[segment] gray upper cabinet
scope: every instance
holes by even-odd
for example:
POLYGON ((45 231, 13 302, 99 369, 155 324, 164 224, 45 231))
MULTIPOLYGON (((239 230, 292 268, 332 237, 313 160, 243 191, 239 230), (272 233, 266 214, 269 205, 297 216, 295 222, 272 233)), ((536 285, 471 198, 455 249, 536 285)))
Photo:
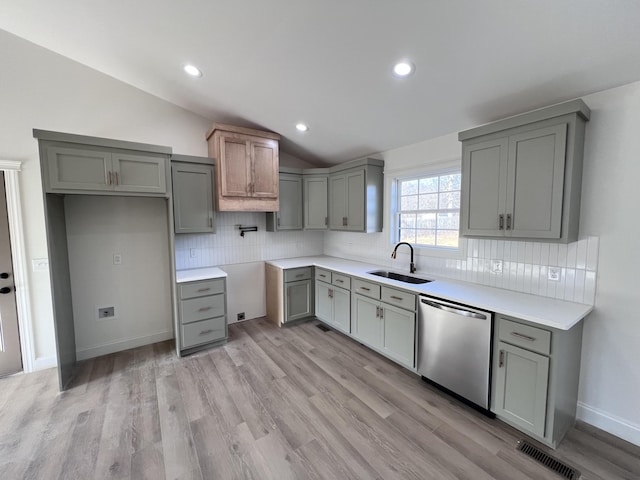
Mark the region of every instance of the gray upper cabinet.
POLYGON ((567 243, 577 239, 579 215, 585 121, 589 118, 590 110, 580 99, 526 114, 460 133, 459 138, 462 142, 462 180, 461 235, 476 237, 508 237, 522 239, 543 239, 567 243))
POLYGON ((214 190, 214 168, 212 159, 208 159, 210 164, 197 164, 172 161, 172 180, 175 233, 215 233, 214 190))
POLYGON ((112 190, 110 175, 111 171, 111 154, 107 152, 76 148, 51 147, 47 149, 48 170, 47 185, 48 190, 84 190, 105 191, 112 190))
POLYGON ((303 204, 304 208, 304 230, 326 230, 328 227, 328 175, 305 175, 303 179, 303 184, 304 200, 303 204))
POLYGON ((266 212, 266 231, 302 230, 303 226, 303 197, 302 178, 300 174, 282 173, 279 174, 279 181, 280 209, 278 212, 266 212))
POLYGON ((347 170, 333 171, 329 177, 329 226, 331 230, 336 230, 362 232, 382 232, 383 160, 367 159, 359 162, 351 162, 344 165, 347 170))
POLYGON ((116 152, 112 154, 112 171, 115 178, 114 190, 124 192, 154 193, 161 194, 167 192, 165 169, 166 159, 158 157, 128 154, 116 152))

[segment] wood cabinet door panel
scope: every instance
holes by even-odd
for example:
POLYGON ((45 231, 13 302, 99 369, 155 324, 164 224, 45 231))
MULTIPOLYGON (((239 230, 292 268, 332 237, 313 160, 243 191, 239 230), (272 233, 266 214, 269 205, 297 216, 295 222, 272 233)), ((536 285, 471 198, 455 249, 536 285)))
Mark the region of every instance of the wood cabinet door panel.
POLYGON ((166 193, 167 189, 166 182, 166 172, 165 168, 167 159, 160 157, 112 153, 112 170, 116 176, 115 181, 114 190, 126 192, 153 193, 166 193))
POLYGON ((278 198, 279 189, 278 185, 279 181, 278 170, 278 142, 271 140, 267 140, 259 139, 250 141, 252 170, 253 174, 252 183, 252 191, 251 196, 262 198, 278 198))
POLYGON ((222 196, 239 197, 244 197, 251 196, 248 187, 251 179, 250 165, 248 147, 248 142, 244 139, 231 136, 220 136, 220 159, 218 159, 220 167, 220 187, 222 196))
POLYGON ((49 189, 54 190, 72 189, 77 190, 97 190, 109 191, 114 189, 109 181, 111 168, 111 153, 106 152, 71 148, 49 147, 47 151, 48 161, 48 177, 49 189))

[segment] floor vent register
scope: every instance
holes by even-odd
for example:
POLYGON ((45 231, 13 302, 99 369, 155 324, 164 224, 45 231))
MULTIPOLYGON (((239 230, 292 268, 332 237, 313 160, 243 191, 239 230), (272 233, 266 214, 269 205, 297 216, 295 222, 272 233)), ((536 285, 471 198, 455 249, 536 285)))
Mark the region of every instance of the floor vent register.
POLYGON ((568 480, 578 480, 581 475, 579 471, 556 459, 530 443, 524 440, 517 441, 517 449, 523 453, 557 473, 568 480))
POLYGON ((316 324, 317 328, 318 328, 324 332, 326 332, 330 330, 330 329, 322 324, 316 324))

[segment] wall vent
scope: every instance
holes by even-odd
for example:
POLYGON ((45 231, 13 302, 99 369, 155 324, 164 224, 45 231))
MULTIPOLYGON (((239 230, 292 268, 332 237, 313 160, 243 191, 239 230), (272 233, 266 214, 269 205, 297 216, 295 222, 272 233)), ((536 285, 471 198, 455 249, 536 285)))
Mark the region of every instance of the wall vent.
POLYGON ((572 467, 571 467, 551 456, 537 447, 524 440, 517 441, 517 449, 523 453, 557 473, 568 480, 578 480, 581 475, 579 471, 572 467))
POLYGON ((316 324, 317 328, 318 328, 324 332, 328 332, 330 329, 324 325, 322 324, 316 324))

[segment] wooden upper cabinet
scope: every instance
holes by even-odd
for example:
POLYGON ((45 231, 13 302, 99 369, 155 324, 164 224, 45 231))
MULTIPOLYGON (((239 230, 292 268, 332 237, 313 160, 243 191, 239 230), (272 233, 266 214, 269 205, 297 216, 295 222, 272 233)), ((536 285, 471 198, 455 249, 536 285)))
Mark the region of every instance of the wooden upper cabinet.
POLYGON ((279 155, 279 142, 280 136, 274 133, 215 123, 207 136, 210 156, 216 158, 216 180, 217 184, 216 209, 222 211, 279 211, 278 193, 279 155))

